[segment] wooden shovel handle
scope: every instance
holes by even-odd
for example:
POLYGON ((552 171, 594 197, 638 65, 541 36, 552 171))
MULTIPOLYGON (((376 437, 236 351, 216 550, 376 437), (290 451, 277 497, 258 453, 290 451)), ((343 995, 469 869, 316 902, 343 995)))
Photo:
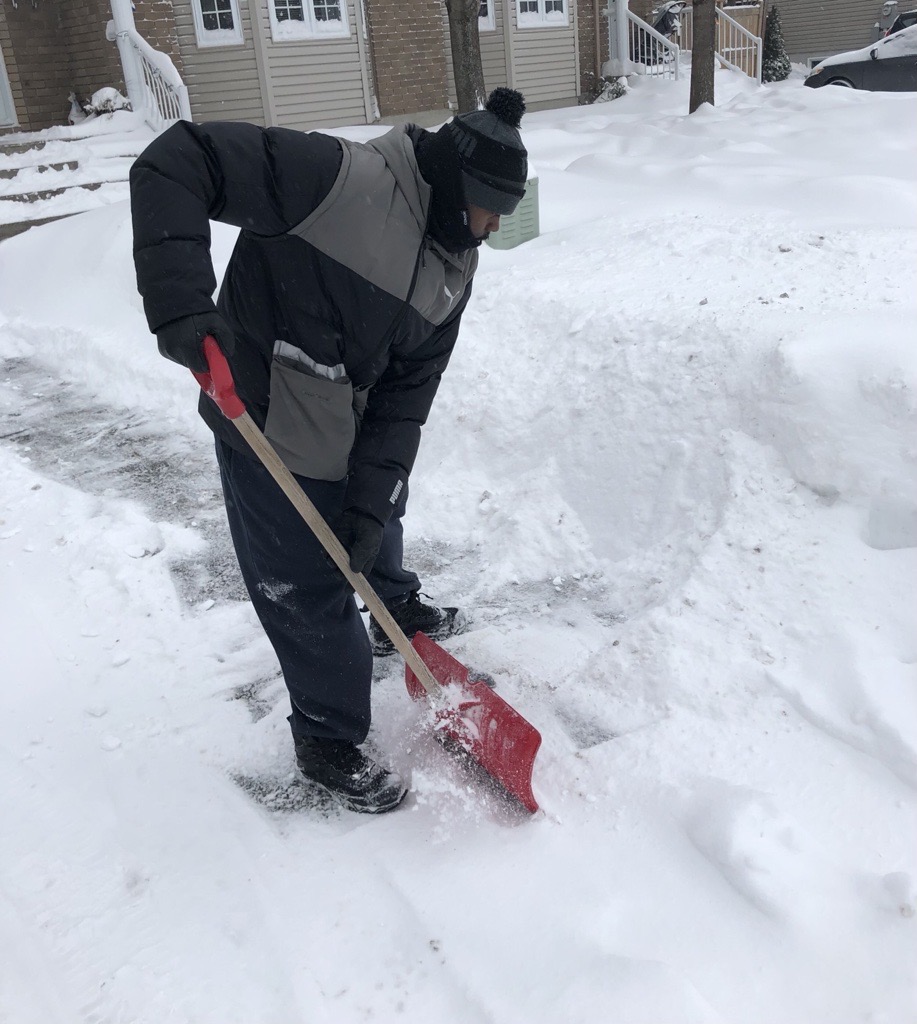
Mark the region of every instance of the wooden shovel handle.
POLYGON ((336 565, 379 624, 434 702, 443 700, 443 690, 363 574, 354 573, 350 568, 348 554, 340 542, 268 440, 254 422, 236 392, 229 364, 215 339, 209 335, 204 338, 203 347, 210 373, 193 373, 205 392, 234 424, 262 463, 295 507, 336 565))

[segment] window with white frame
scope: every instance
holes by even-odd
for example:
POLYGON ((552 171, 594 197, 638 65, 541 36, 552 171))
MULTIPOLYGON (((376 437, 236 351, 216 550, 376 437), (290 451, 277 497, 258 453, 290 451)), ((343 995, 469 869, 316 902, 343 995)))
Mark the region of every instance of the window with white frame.
POLYGON ((275 0, 274 7, 276 18, 278 22, 288 21, 301 22, 305 22, 305 11, 303 5, 303 0, 275 0))
POLYGON ((569 23, 568 10, 569 0, 517 0, 518 5, 517 12, 518 27, 523 28, 550 27, 565 26, 569 23))
POLYGON ((478 19, 478 26, 479 32, 495 31, 496 27, 495 22, 495 0, 480 0, 478 19))
POLYGON ((296 40, 335 37, 349 37, 350 31, 347 16, 346 0, 268 0, 273 41, 277 42, 296 40))
POLYGON ((191 0, 198 47, 242 45, 243 41, 241 19, 237 0, 191 0))

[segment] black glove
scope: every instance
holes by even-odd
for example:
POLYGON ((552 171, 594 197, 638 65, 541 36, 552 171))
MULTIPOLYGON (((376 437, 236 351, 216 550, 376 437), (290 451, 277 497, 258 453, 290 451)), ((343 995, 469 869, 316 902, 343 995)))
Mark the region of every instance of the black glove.
POLYGON ((220 314, 215 310, 208 313, 195 314, 179 318, 162 326, 156 333, 160 353, 167 358, 196 372, 208 372, 208 366, 202 350, 203 338, 209 334, 214 336, 224 354, 230 356, 235 348, 235 338, 232 330, 220 314))
POLYGON ((349 555, 350 567, 353 572, 367 574, 371 569, 381 546, 384 528, 373 516, 356 508, 348 508, 331 524, 331 528, 349 555))

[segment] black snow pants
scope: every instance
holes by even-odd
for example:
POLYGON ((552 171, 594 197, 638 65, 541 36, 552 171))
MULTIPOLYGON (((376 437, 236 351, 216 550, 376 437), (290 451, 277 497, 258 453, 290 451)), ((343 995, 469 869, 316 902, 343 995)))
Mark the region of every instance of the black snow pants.
MULTIPOLYGON (((253 605, 278 658, 292 703, 291 726, 295 738, 310 736, 362 743, 369 729, 372 655, 367 633, 350 585, 330 561, 299 513, 256 457, 238 453, 217 437, 216 450, 230 530, 242 575, 253 605)), ((407 486, 386 528, 379 554, 368 580, 386 605, 396 605, 421 587, 417 576, 403 569, 403 532, 401 522, 407 498, 407 486)), ((325 519, 331 522, 340 511, 347 481, 328 482, 296 476, 299 483, 325 519)))

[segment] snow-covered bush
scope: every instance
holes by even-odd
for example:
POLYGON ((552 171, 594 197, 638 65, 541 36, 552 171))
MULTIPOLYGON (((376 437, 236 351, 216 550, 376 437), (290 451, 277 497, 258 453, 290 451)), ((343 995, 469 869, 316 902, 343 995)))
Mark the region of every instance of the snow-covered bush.
POLYGON ((592 91, 586 102, 590 103, 607 102, 617 99, 625 95, 628 90, 626 78, 622 77, 599 77, 596 81, 592 91))
POLYGON ((87 115, 97 115, 122 110, 131 110, 130 101, 116 89, 111 87, 105 87, 95 92, 90 99, 83 104, 83 109, 87 115))
POLYGON ((769 9, 767 14, 763 44, 762 67, 762 82, 776 82, 785 80, 791 72, 791 65, 786 49, 778 8, 776 6, 769 9))

